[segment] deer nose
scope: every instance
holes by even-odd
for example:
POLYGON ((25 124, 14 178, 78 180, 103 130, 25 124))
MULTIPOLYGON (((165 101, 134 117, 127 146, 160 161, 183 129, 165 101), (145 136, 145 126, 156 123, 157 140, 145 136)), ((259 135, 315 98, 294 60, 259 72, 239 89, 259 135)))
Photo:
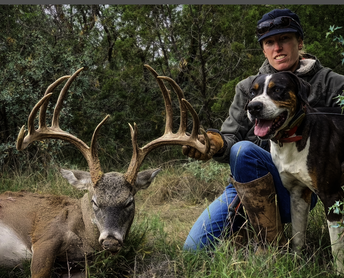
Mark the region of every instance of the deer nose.
POLYGON ((103 248, 112 252, 116 252, 120 250, 121 249, 123 245, 123 241, 115 238, 113 237, 108 237, 106 238, 101 240, 101 242, 100 242, 103 248))
POLYGON ((263 103, 259 101, 253 101, 248 104, 247 108, 249 112, 252 116, 258 116, 261 112, 263 108, 263 103))

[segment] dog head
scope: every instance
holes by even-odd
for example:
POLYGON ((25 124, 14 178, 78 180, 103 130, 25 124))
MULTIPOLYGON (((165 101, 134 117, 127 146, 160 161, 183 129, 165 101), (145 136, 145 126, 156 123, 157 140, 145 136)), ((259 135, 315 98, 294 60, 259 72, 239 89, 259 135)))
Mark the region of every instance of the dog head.
POLYGON ((253 81, 250 90, 250 94, 252 98, 246 107, 248 118, 255 123, 254 134, 262 139, 272 139, 277 135, 279 131, 286 129, 293 118, 302 107, 304 105, 308 106, 307 96, 308 96, 310 89, 310 85, 292 73, 286 71, 268 75, 258 75, 253 81))

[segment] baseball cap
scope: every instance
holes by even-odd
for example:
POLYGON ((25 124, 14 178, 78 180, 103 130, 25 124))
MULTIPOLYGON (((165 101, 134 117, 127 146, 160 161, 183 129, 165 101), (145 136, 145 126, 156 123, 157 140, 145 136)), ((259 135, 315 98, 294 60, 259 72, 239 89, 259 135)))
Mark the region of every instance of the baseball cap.
POLYGON ((268 13, 264 14, 262 18, 257 22, 256 34, 259 42, 265 38, 271 36, 278 34, 292 32, 299 33, 299 34, 303 40, 303 31, 298 15, 294 13, 288 9, 274 9, 268 13))

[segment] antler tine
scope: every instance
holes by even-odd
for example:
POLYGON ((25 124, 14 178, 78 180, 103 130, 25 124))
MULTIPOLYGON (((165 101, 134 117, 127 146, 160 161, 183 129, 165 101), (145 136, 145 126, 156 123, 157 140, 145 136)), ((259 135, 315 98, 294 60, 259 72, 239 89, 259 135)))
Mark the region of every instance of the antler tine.
POLYGON ((96 139, 98 135, 100 127, 107 121, 110 116, 111 115, 106 115, 104 119, 100 122, 94 131, 92 138, 90 147, 92 156, 96 156, 97 155, 96 148, 96 139))
POLYGON ((184 134, 186 130, 187 126, 187 113, 185 108, 187 108, 191 114, 193 119, 193 126, 190 138, 190 140, 197 140, 198 138, 198 131, 200 130, 203 135, 204 135, 205 139, 205 143, 206 149, 203 151, 208 152, 210 147, 209 139, 205 132, 203 128, 200 128, 200 122, 198 116, 196 112, 189 102, 184 98, 184 93, 178 84, 171 78, 164 76, 159 76, 156 78, 167 80, 172 86, 178 97, 178 98, 180 105, 181 113, 180 126, 178 131, 177 134, 184 134))
POLYGON ((63 100, 72 81, 73 81, 83 68, 81 68, 72 75, 71 77, 67 76, 62 77, 49 86, 45 93, 45 96, 35 105, 30 114, 28 120, 28 133, 24 138, 25 132, 25 126, 22 126, 18 135, 16 145, 18 150, 23 150, 31 143, 39 140, 51 138, 64 140, 73 144, 79 149, 87 161, 90 170, 93 186, 96 186, 98 181, 100 180, 103 174, 101 169, 96 146, 96 140, 100 128, 110 116, 108 114, 98 125, 93 134, 91 142, 91 147, 89 147, 81 140, 75 136, 67 132, 60 129, 58 119, 60 112, 62 108, 63 100), (52 94, 51 91, 66 78, 70 78, 69 79, 61 91, 55 108, 51 127, 46 127, 45 116, 41 115, 46 113, 48 102, 52 94), (40 108, 39 127, 36 131, 34 128, 34 120, 40 108))
MULTIPOLYGON (((201 143, 198 139, 199 119, 197 114, 190 104, 184 98, 184 94, 178 85, 170 78, 161 76, 157 76, 156 79, 164 79, 170 82, 175 92, 177 93, 181 109, 181 121, 178 133, 166 132, 169 129, 165 127, 165 131, 164 135, 152 141, 141 148, 138 147, 137 142, 137 137, 138 133, 136 123, 133 128, 129 123, 131 133, 133 152, 132 158, 127 171, 124 176, 127 181, 133 186, 140 167, 147 154, 154 149, 160 146, 167 145, 187 145, 195 148, 204 154, 209 152, 210 146, 209 140, 204 130, 201 130, 205 138, 205 144, 201 143), (187 110, 189 110, 193 118, 193 128, 191 136, 186 135, 186 122, 187 110)), ((168 117, 172 120, 172 110, 166 108, 166 111, 171 111, 168 117)), ((165 106, 172 103, 169 98, 169 102, 165 102, 165 106)), ((166 126, 167 124, 167 116, 166 118, 166 126)), ((162 90, 163 94, 164 96, 164 90, 162 90)), ((163 86, 167 90, 164 84, 163 86)), ((162 87, 159 83, 160 88, 162 87)))
MULTIPOLYGON (((41 107, 39 115, 39 128, 46 128, 46 110, 48 105, 48 101, 45 101, 41 107)), ((44 95, 45 96, 52 92, 55 88, 57 86, 61 83, 66 79, 70 78, 70 75, 66 76, 64 76, 60 78, 50 85, 47 89, 44 95)))
POLYGON ((132 127, 130 123, 129 124, 130 130, 132 143, 133 149, 132 159, 131 160, 128 168, 127 171, 124 176, 125 178, 129 183, 129 184, 133 185, 136 179, 137 174, 142 163, 145 157, 146 156, 140 156, 139 153, 143 150, 138 147, 137 142, 137 127, 135 122, 134 124, 134 128, 132 127))
POLYGON ((149 65, 145 64, 144 66, 150 71, 156 80, 159 86, 164 98, 165 103, 166 117, 165 134, 170 133, 172 133, 173 123, 173 114, 171 100, 170 94, 170 90, 168 90, 162 80, 159 79, 158 76, 157 72, 151 67, 149 65))
MULTIPOLYGON (((45 104, 46 105, 50 98, 52 94, 52 93, 45 95, 34 107, 31 112, 28 118, 28 134, 25 138, 27 139, 27 138, 35 136, 35 133, 37 133, 34 128, 34 120, 40 107, 45 104)), ((31 142, 32 141, 25 140, 25 143, 24 141, 25 126, 24 124, 21 128, 17 138, 16 147, 18 150, 22 150, 26 148, 31 142)))
MULTIPOLYGON (((156 78, 167 80, 172 86, 176 94, 177 94, 180 107, 180 125, 177 133, 185 133, 185 132, 187 128, 187 110, 182 99, 184 99, 184 93, 177 83, 171 78, 166 76, 159 76, 156 78)), ((197 130, 198 132, 198 127, 197 130)))
POLYGON ((107 121, 110 116, 111 115, 106 115, 106 116, 98 125, 94 131, 91 142, 90 148, 90 152, 86 153, 90 156, 89 160, 95 163, 89 163, 90 172, 92 181, 95 187, 97 183, 100 180, 103 174, 102 170, 101 169, 100 162, 98 156, 98 152, 96 142, 99 132, 101 126, 107 121))
MULTIPOLYGON (((189 102, 185 99, 183 97, 182 102, 184 103, 191 114, 193 119, 193 126, 192 131, 190 137, 190 139, 192 139, 196 140, 198 137, 198 130, 200 130, 203 134, 203 132, 206 134, 204 130, 202 129, 200 129, 200 124, 198 116, 196 112, 189 102)), ((208 138, 207 135, 206 138, 208 138)))
POLYGON ((64 98, 71 84, 78 75, 84 68, 83 67, 79 69, 69 78, 69 79, 64 86, 61 91, 54 110, 52 122, 52 128, 60 129, 59 128, 59 115, 62 108, 64 98))

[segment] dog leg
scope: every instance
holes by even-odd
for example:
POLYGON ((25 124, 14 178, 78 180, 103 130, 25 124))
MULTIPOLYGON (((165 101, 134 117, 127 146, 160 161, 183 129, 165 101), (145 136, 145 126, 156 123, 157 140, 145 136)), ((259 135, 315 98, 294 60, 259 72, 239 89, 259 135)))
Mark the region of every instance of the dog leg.
POLYGON ((306 231, 309 209, 310 211, 310 202, 308 203, 303 197, 305 189, 298 186, 294 186, 291 191, 290 189, 291 209, 292 231, 292 247, 295 252, 299 253, 304 245, 305 243, 306 231))
POLYGON ((330 237, 332 254, 335 261, 337 273, 339 275, 343 275, 344 273, 344 236, 343 238, 344 228, 342 227, 338 227, 338 221, 331 221, 327 220, 330 237))
MULTIPOLYGON (((339 200, 344 200, 344 193, 342 189, 341 184, 332 183, 331 189, 337 189, 337 193, 327 194, 320 191, 318 195, 323 203, 327 219, 328 227, 331 243, 331 249, 333 257, 335 267, 337 271, 338 275, 343 276, 344 272, 344 228, 340 223, 344 224, 344 216, 332 209, 329 209, 339 200)), ((339 210, 343 210, 343 206, 341 205, 339 210)), ((336 180, 339 180, 338 175, 336 180)))

